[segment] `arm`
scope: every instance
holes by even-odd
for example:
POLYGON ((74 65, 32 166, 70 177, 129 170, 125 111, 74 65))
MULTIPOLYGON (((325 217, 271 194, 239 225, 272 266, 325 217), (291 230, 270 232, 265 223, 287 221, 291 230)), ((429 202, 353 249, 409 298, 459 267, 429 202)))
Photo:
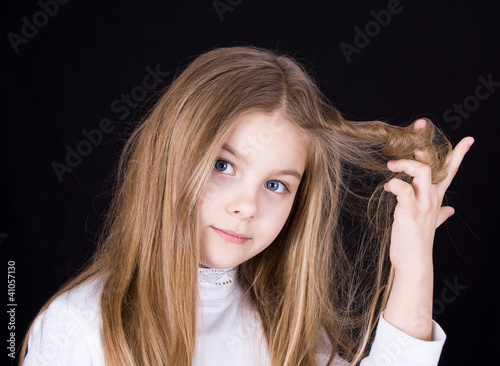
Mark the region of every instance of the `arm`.
MULTIPOLYGON (((394 282, 384 315, 386 321, 412 337, 426 341, 431 340, 433 328, 432 318, 433 274, 432 251, 435 229, 454 213, 453 208, 447 206, 441 207, 443 197, 458 169, 464 156, 474 141, 470 136, 462 140, 455 148, 445 168, 447 175, 444 180, 436 184, 431 184, 431 171, 428 165, 412 160, 404 160, 392 161, 388 163, 389 169, 394 172, 404 172, 413 177, 413 183, 409 184, 398 179, 393 179, 385 185, 386 191, 391 192, 397 197, 397 204, 395 209, 393 226, 391 236, 390 259, 395 271, 394 282)), ((415 128, 426 128, 425 121, 421 120, 416 123, 415 128)))

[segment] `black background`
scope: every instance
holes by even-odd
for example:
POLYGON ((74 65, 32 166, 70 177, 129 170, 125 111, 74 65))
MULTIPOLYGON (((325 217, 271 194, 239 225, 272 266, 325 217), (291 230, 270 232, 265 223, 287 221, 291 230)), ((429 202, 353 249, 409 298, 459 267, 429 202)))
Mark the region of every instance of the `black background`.
POLYGON ((497 304, 499 258, 498 239, 498 105, 500 90, 498 5, 492 1, 398 1, 277 1, 221 0, 230 10, 218 14, 213 1, 72 1, 49 8, 52 14, 43 16, 43 6, 37 1, 10 2, 8 11, 4 11, 2 51, 2 99, 0 145, 0 236, 4 278, 7 273, 7 261, 15 261, 16 345, 20 345, 25 329, 37 311, 58 287, 81 266, 93 251, 96 234, 110 196, 109 178, 127 134, 181 68, 195 56, 217 46, 249 44, 286 51, 308 65, 329 99, 348 117, 363 120, 384 119, 396 123, 406 123, 422 116, 431 118, 455 144, 464 136, 471 135, 477 139, 449 190, 448 203, 455 207, 457 213, 437 231, 435 247, 435 318, 448 334, 440 365, 494 365, 500 338, 496 332, 500 325, 497 304), (64 164, 68 150, 79 147, 87 156, 58 178, 53 168, 54 161, 64 164), (88 145, 84 131, 96 129, 105 117, 113 121, 111 133, 104 133, 95 145, 88 145), (354 48, 357 28, 372 35, 347 60, 340 46, 343 41, 354 48), (161 70, 161 79, 147 95, 141 94, 141 86, 148 68, 161 70), (384 26, 374 25, 376 14, 391 8, 396 9, 384 26), (481 78, 494 80, 490 90, 480 86, 479 99, 475 96, 481 78), (134 91, 129 106, 119 100, 134 91), (26 21, 39 25, 29 31, 26 21), (465 103, 462 112, 452 110, 465 103))

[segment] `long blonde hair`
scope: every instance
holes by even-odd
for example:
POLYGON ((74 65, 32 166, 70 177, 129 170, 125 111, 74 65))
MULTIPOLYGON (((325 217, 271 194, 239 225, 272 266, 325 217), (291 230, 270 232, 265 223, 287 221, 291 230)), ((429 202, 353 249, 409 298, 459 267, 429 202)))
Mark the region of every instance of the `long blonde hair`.
MULTIPOLYGON (((267 249, 238 267, 237 278, 261 319, 272 365, 315 365, 315 352, 324 339, 328 340, 330 359, 338 354, 355 364, 366 354, 378 311, 385 306, 391 279, 388 251, 394 198, 382 189, 383 184, 395 175, 386 168, 386 161, 395 158, 415 158, 415 151, 419 150, 418 159, 431 165, 435 182, 442 179, 442 167, 450 152, 450 144, 430 122, 424 130, 394 126, 381 122, 354 122, 345 120, 337 110, 328 103, 304 68, 290 57, 254 47, 231 47, 212 50, 196 58, 175 80, 148 116, 128 140, 118 165, 116 194, 110 208, 100 246, 91 263, 83 272, 60 290, 54 297, 91 279, 105 278, 101 301, 101 309, 106 363, 112 365, 192 365, 196 343, 198 295, 199 240, 197 234, 197 216, 199 201, 220 149, 239 116, 248 111, 278 113, 306 135, 310 145, 306 168, 290 215, 278 237, 267 249)), ((22 350, 23 355, 28 344, 26 338, 22 350)))

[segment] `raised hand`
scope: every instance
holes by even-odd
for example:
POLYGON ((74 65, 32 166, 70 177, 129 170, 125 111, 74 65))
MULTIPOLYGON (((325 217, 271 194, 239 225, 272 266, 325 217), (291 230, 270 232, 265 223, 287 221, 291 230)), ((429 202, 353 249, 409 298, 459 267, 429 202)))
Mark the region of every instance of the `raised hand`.
MULTIPOLYGON (((435 230, 454 213, 454 208, 447 206, 442 206, 443 198, 465 155, 475 140, 471 137, 466 137, 457 144, 444 168, 447 174, 444 180, 436 184, 431 183, 431 170, 429 166, 414 160, 403 159, 388 162, 388 168, 394 172, 403 172, 413 177, 411 184, 395 178, 386 183, 385 190, 396 195, 397 199, 391 236, 390 259, 395 271, 394 283, 384 316, 386 320, 407 333, 417 338, 429 340, 432 332, 432 297, 433 275, 432 252, 435 230)), ((415 124, 415 128, 426 128, 426 120, 418 120, 415 124)))
MULTIPOLYGON (((413 182, 410 184, 396 178, 389 181, 385 186, 386 191, 391 192, 397 196, 397 204, 394 214, 394 220, 391 238, 390 258, 392 264, 396 270, 412 269, 416 266, 425 266, 432 262, 432 249, 435 229, 454 213, 454 208, 447 206, 442 206, 443 198, 465 155, 475 140, 471 137, 466 137, 458 143, 444 169, 447 174, 444 180, 436 184, 431 184, 431 170, 429 166, 414 160, 403 159, 388 162, 388 168, 394 172, 403 172, 413 177, 413 182)), ((418 120, 415 124, 416 128, 425 128, 426 120, 418 120)))

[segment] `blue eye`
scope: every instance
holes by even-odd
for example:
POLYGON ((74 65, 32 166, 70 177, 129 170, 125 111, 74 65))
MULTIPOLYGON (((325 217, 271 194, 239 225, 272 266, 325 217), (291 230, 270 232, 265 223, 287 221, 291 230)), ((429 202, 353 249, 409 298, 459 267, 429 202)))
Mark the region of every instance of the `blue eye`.
MULTIPOLYGON (((224 160, 217 159, 214 166, 217 171, 222 174, 232 175, 235 173, 234 166, 230 163, 224 160)), ((285 190, 288 191, 288 187, 283 183, 277 180, 270 180, 265 183, 265 187, 270 190, 276 193, 283 193, 285 190)))
POLYGON ((215 163, 215 169, 220 172, 226 174, 234 174, 234 168, 231 163, 227 162, 223 160, 218 159, 215 163))
POLYGON ((266 188, 267 188, 272 191, 278 193, 283 193, 287 187, 286 186, 286 185, 279 181, 275 180, 271 180, 266 182, 266 188))

